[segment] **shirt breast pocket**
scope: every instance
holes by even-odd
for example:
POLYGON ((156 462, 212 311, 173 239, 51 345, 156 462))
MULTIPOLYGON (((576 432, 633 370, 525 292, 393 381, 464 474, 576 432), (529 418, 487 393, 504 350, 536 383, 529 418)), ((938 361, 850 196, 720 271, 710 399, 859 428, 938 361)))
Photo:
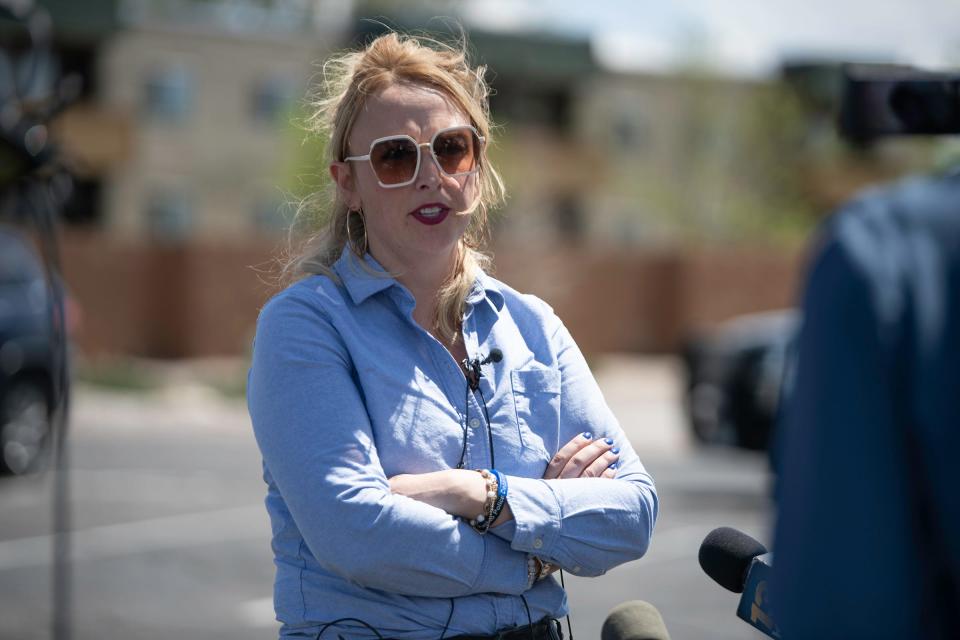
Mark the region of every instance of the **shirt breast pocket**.
POLYGON ((529 462, 542 461, 545 465, 551 457, 550 451, 556 450, 559 431, 561 378, 559 371, 547 368, 528 368, 511 371, 511 381, 519 438, 523 448, 522 457, 529 462))

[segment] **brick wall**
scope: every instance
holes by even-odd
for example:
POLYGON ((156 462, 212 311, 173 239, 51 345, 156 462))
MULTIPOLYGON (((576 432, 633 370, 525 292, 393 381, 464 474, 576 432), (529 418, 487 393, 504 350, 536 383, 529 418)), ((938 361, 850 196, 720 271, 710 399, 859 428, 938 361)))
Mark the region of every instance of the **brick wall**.
MULTIPOLYGON (((788 306, 794 301, 801 258, 800 253, 754 248, 636 252, 560 247, 547 251, 502 248, 496 252, 495 275, 517 289, 539 295, 553 306, 585 352, 626 351, 664 352, 676 349, 685 336, 739 314, 788 306)), ((271 283, 274 245, 162 247, 108 239, 97 234, 69 233, 63 239, 63 263, 68 285, 82 312, 82 326, 76 341, 87 355, 122 354, 157 357, 236 355, 248 352, 258 310, 276 288, 271 283)))
POLYGON ((788 307, 794 303, 802 266, 802 252, 774 250, 765 248, 693 249, 654 252, 612 251, 567 248, 548 253, 521 251, 499 251, 496 255, 496 275, 516 288, 539 295, 549 302, 564 321, 584 352, 627 351, 664 352, 676 350, 687 336, 740 314, 788 307))
POLYGON ((273 247, 268 245, 241 247, 210 246, 164 247, 107 239, 96 235, 68 234, 62 241, 63 267, 69 290, 81 308, 82 322, 77 341, 82 351, 88 355, 125 354, 160 358, 243 354, 249 349, 257 312, 272 290, 259 272, 269 263, 273 247))

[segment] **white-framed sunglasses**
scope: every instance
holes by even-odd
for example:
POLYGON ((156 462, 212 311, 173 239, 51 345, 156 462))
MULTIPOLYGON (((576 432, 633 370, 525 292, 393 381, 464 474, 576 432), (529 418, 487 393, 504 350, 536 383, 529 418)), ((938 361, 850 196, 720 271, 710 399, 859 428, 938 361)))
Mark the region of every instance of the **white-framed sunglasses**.
POLYGON ((429 142, 419 143, 409 135, 395 135, 378 138, 372 141, 368 154, 346 157, 344 161, 368 161, 382 188, 394 188, 406 186, 415 181, 420 169, 422 156, 421 147, 428 147, 433 160, 444 175, 454 177, 474 174, 479 170, 481 153, 485 140, 472 125, 460 125, 438 130, 429 142))

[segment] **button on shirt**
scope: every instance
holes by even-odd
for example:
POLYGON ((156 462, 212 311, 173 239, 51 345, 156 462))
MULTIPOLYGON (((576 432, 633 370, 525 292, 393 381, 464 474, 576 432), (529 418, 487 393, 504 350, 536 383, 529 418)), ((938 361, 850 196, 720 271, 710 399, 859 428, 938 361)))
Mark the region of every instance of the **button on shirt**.
MULTIPOLYGON (((481 273, 470 292, 462 322, 464 344, 469 357, 485 357, 494 348, 502 350, 502 361, 484 365, 478 391, 470 392, 461 368, 441 343, 413 321, 414 297, 368 255, 362 261, 346 249, 333 269, 340 282, 325 276, 309 276, 274 297, 260 313, 248 386, 248 404, 263 463, 276 566, 275 607, 283 638, 317 634, 324 624, 343 618, 361 619, 385 637, 416 640, 436 639, 450 619, 446 635, 487 634, 528 622, 525 600, 533 620, 567 612, 565 593, 552 577, 528 587, 527 560, 531 553, 583 576, 596 576, 617 565, 641 556, 648 547, 659 507, 654 485, 606 404, 583 357, 565 327, 546 304, 481 273), (507 476, 512 520, 481 536, 466 523, 434 507, 390 492, 389 477, 455 468, 463 454, 466 468, 489 468, 492 453, 498 469, 507 476), (617 479, 540 479, 553 455, 577 434, 612 438, 620 449, 617 479)), ((349 638, 376 638, 376 634, 354 621, 334 627, 349 638)))

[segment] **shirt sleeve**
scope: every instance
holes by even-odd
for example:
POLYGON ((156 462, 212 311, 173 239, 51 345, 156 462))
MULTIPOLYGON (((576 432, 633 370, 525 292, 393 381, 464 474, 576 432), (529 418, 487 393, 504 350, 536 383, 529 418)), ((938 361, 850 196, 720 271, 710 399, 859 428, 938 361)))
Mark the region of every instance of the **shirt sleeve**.
POLYGON ((610 437, 621 450, 616 479, 588 478, 546 480, 509 476, 508 480, 509 494, 508 500, 516 523, 491 529, 496 535, 510 540, 513 549, 533 554, 557 564, 574 575, 597 576, 618 565, 641 557, 649 546, 658 512, 658 499, 654 483, 609 408, 582 354, 564 325, 553 315, 556 324, 551 340, 561 377, 560 422, 560 447, 581 432, 590 432, 596 437, 610 437))
POLYGON ((391 492, 379 460, 363 398, 352 375, 352 362, 339 336, 311 291, 291 289, 269 302, 259 317, 248 387, 248 403, 256 438, 266 466, 311 553, 324 568, 362 586, 413 596, 454 597, 486 592, 520 595, 527 589, 526 555, 511 549, 507 542, 494 536, 480 536, 464 523, 434 507, 391 492))

